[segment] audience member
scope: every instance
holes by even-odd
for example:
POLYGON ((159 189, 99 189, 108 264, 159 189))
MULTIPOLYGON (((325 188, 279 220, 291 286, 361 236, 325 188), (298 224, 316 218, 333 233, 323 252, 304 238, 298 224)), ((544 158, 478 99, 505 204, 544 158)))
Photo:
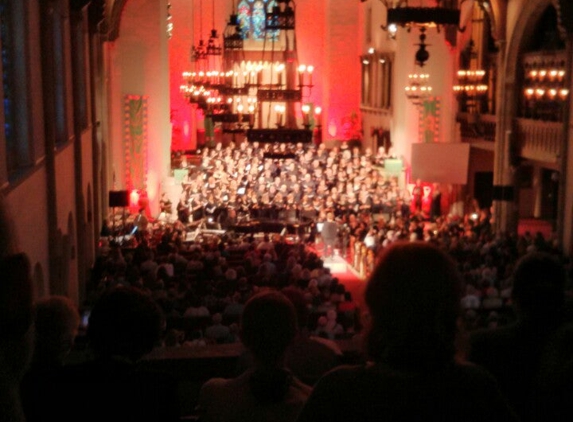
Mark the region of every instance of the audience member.
POLYGON ((103 294, 91 311, 87 333, 90 345, 96 355, 94 360, 78 365, 64 367, 55 385, 59 390, 60 399, 54 415, 44 415, 46 420, 121 421, 177 421, 179 417, 178 397, 175 380, 165 374, 142 369, 138 362, 158 344, 164 321, 160 310, 151 299, 136 289, 125 287, 117 287, 103 294))
POLYGON ((30 264, 26 255, 20 253, 4 199, 0 194, 0 410, 0 421, 20 422, 25 420, 20 398, 20 382, 29 364, 33 349, 33 331, 32 327, 33 313, 33 291, 30 274, 30 264))
POLYGON ((51 415, 53 411, 52 407, 58 402, 58 398, 53 395, 58 393, 51 387, 55 381, 59 371, 64 365, 65 359, 73 347, 80 323, 80 318, 77 308, 69 298, 62 296, 52 296, 40 300, 35 305, 34 325, 35 329, 35 345, 31 368, 24 377, 22 384, 22 400, 27 422, 45 420, 45 415, 51 415))
MULTIPOLYGON (((545 376, 544 367, 549 363, 545 361, 547 356, 555 353, 553 337, 563 324, 565 271, 563 265, 547 253, 533 252, 521 258, 516 267, 513 276, 512 298, 518 320, 513 324, 493 330, 478 331, 472 334, 471 341, 470 360, 485 367, 496 377, 502 390, 518 415, 525 421, 547 421, 547 410, 541 401, 540 379, 545 376)), ((564 420, 564 415, 554 420, 564 420)))
POLYGON ((205 329, 205 337, 209 340, 215 343, 221 344, 222 343, 228 343, 231 336, 230 330, 228 326, 223 325, 223 318, 220 313, 216 313, 212 318, 213 325, 210 326, 205 329))
POLYGON ((370 327, 367 337, 367 349, 373 364, 357 367, 343 367, 328 374, 317 383, 298 421, 340 421, 417 420, 421 419, 449 421, 471 420, 476 421, 509 421, 515 418, 500 393, 492 377, 479 367, 454 361, 457 324, 459 313, 459 287, 462 281, 454 263, 446 254, 428 243, 396 243, 383 252, 366 288, 365 297, 370 313, 370 327))
MULTIPOLYGON (((301 290, 291 286, 282 290, 282 292, 294 306, 297 318, 297 334, 287 351, 285 365, 294 375, 304 383, 308 385, 314 385, 320 377, 335 367, 339 365, 343 354, 337 343, 329 339, 316 337, 311 334, 308 328, 309 324, 309 311, 307 303, 301 290)), ((253 358, 251 353, 247 352, 239 358, 238 367, 240 374, 253 365, 253 358)))
POLYGON ((200 415, 201 421, 246 421, 250 422, 265 421, 295 421, 310 392, 310 388, 298 380, 285 366, 285 356, 287 349, 296 336, 296 316, 293 304, 280 292, 268 291, 254 296, 246 303, 241 322, 241 338, 246 348, 252 353, 254 360, 254 367, 233 380, 212 379, 202 387, 199 400, 200 415))

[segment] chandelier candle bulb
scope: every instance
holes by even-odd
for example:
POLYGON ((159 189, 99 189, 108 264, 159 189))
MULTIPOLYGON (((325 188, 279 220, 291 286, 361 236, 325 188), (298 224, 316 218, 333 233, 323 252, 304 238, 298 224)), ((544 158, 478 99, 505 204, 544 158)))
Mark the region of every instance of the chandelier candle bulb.
POLYGON ((309 86, 312 87, 313 83, 312 77, 314 68, 312 65, 307 67, 307 71, 309 74, 309 86))
POLYGON ((321 126, 321 118, 322 120, 321 114, 322 110, 321 107, 315 107, 314 111, 316 123, 317 126, 321 126))
POLYGON ((302 106, 303 120, 303 125, 305 126, 309 126, 309 118, 310 106, 306 104, 302 106))
POLYGON ((306 66, 303 64, 298 67, 299 79, 299 85, 302 86, 304 85, 304 73, 306 70, 306 66))
POLYGON ((283 118, 283 114, 285 110, 285 107, 280 105, 276 105, 275 108, 277 122, 277 126, 280 127, 282 127, 283 118))

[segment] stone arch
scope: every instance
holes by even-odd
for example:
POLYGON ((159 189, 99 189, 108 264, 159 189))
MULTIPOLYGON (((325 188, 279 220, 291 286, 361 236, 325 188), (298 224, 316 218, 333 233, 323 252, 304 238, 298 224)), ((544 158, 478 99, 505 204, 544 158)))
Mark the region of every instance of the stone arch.
POLYGON ((87 201, 85 229, 86 229, 85 233, 86 257, 89 264, 91 264, 94 258, 95 254, 94 250, 95 248, 95 228, 97 227, 97 223, 94 220, 94 211, 92 191, 91 183, 88 183, 87 188, 87 201))
POLYGON ((504 23, 506 16, 505 10, 507 6, 505 0, 486 0, 479 3, 481 8, 485 11, 488 17, 490 23, 491 35, 494 40, 498 41, 504 39, 505 35, 505 25, 504 23))
POLYGON ((33 282, 35 291, 36 298, 41 298, 47 295, 45 282, 43 269, 41 263, 37 262, 34 267, 32 277, 33 282))
POLYGON ((121 15, 128 0, 115 0, 112 9, 111 14, 108 25, 107 41, 113 41, 117 39, 119 35, 119 32, 121 20, 121 15))
POLYGON ((63 261, 62 257, 63 251, 63 237, 64 237, 60 228, 59 227, 55 235, 54 244, 50 245, 54 252, 54 257, 51 262, 52 269, 50 278, 49 283, 49 295, 65 295, 65 291, 64 286, 62 282, 63 276, 63 261))
MULTIPOLYGON (((81 252, 78 246, 77 230, 74 215, 71 211, 68 213, 67 226, 67 233, 63 238, 63 243, 62 247, 63 255, 63 283, 65 290, 67 296, 77 302, 79 295, 79 264, 82 262, 79 255, 81 252)), ((80 202, 84 201, 81 194, 80 196, 80 202)), ((83 220, 83 217, 79 217, 79 221, 83 220)))
MULTIPOLYGON (((505 77, 506 83, 515 82, 515 77, 518 69, 519 57, 522 52, 524 44, 528 39, 527 35, 531 35, 531 29, 542 15, 544 10, 553 4, 553 0, 539 0, 535 1, 529 1, 524 4, 514 26, 512 36, 507 45, 507 54, 505 64, 505 77)), ((506 95, 506 98, 513 98, 513 96, 506 95)), ((503 103, 507 104, 507 100, 503 103)))
POLYGON ((93 212, 94 214, 93 205, 92 190, 91 183, 88 183, 87 188, 87 202, 86 217, 86 221, 88 224, 93 222, 93 212))
POLYGON ((77 256, 76 244, 75 240, 76 238, 75 234, 76 230, 74 222, 74 217, 71 211, 68 215, 67 231, 67 235, 69 238, 69 251, 68 251, 71 260, 75 260, 77 256))
POLYGON ((553 4, 551 0, 537 0, 533 1, 525 2, 515 23, 511 36, 504 49, 506 53, 503 72, 504 77, 502 91, 502 98, 500 98, 500 104, 505 104, 505 116, 502 120, 503 129, 502 134, 512 130, 512 122, 517 113, 518 96, 519 90, 518 82, 519 58, 528 39, 532 32, 531 30, 535 25, 545 9, 553 4))

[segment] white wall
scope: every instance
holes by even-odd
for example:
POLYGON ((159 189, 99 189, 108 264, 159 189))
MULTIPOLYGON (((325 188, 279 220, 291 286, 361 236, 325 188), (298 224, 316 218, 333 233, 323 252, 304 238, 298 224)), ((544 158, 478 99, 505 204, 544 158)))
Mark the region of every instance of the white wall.
POLYGON ((110 85, 110 92, 111 156, 111 161, 115 175, 115 186, 111 179, 108 186, 118 189, 125 188, 125 175, 123 125, 123 107, 124 95, 129 94, 144 95, 148 96, 148 169, 147 188, 152 214, 158 211, 159 190, 162 179, 168 175, 169 165, 171 132, 169 121, 169 85, 167 36, 165 29, 166 10, 167 0, 128 1, 123 11, 118 40, 108 45, 110 63, 108 77, 110 85))

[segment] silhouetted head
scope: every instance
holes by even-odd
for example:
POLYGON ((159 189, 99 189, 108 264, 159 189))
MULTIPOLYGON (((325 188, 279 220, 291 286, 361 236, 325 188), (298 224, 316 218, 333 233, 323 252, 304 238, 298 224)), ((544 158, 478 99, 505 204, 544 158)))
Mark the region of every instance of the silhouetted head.
POLYGON ((90 315, 87 334, 91 345, 96 353, 101 357, 109 357, 116 356, 123 357, 136 361, 152 350, 159 340, 164 323, 164 319, 159 307, 152 299, 134 288, 118 287, 104 293, 96 303, 90 315))
POLYGON ((73 346, 80 322, 80 317, 77 308, 69 298, 62 296, 51 296, 38 301, 35 306, 35 343, 34 358, 35 362, 40 362, 48 364, 62 364, 65 357, 73 346))
POLYGON ((17 243, 12 229, 13 225, 6 209, 3 198, 0 194, 0 408, 2 408, 2 420, 20 420, 21 414, 18 397, 19 385, 22 377, 29 364, 33 348, 32 322, 33 308, 33 289, 30 274, 30 262, 26 255, 18 252, 17 243))
POLYGON ((287 287, 281 291, 294 306, 297 318, 297 325, 299 330, 307 326, 309 313, 306 300, 305 301, 304 294, 300 290, 293 287, 287 287))
POLYGON ((512 298, 519 317, 523 319, 532 319, 553 320, 561 313, 564 302, 565 270, 563 266, 556 258, 549 254, 540 252, 536 252, 526 255, 518 261, 513 274, 513 283, 512 298))
POLYGON ((32 348, 31 341, 33 336, 29 335, 33 319, 33 293, 30 275, 30 266, 28 258, 23 254, 14 254, 0 259, 0 348, 5 348, 5 359, 12 362, 14 373, 21 373, 28 363, 32 348))
POLYGON ((365 300, 369 308, 371 319, 370 331, 367 336, 367 346, 370 356, 376 361, 384 361, 400 367, 434 367, 452 361, 455 353, 456 321, 459 314, 459 290, 461 279, 453 260, 442 251, 428 243, 417 242, 411 243, 397 242, 383 251, 368 283, 365 293, 365 300))
POLYGON ((293 340, 297 331, 296 313, 293 304, 281 293, 273 291, 258 293, 247 301, 241 318, 241 338, 244 344, 251 352, 258 363, 270 366, 277 364, 285 354, 286 350, 293 340))

